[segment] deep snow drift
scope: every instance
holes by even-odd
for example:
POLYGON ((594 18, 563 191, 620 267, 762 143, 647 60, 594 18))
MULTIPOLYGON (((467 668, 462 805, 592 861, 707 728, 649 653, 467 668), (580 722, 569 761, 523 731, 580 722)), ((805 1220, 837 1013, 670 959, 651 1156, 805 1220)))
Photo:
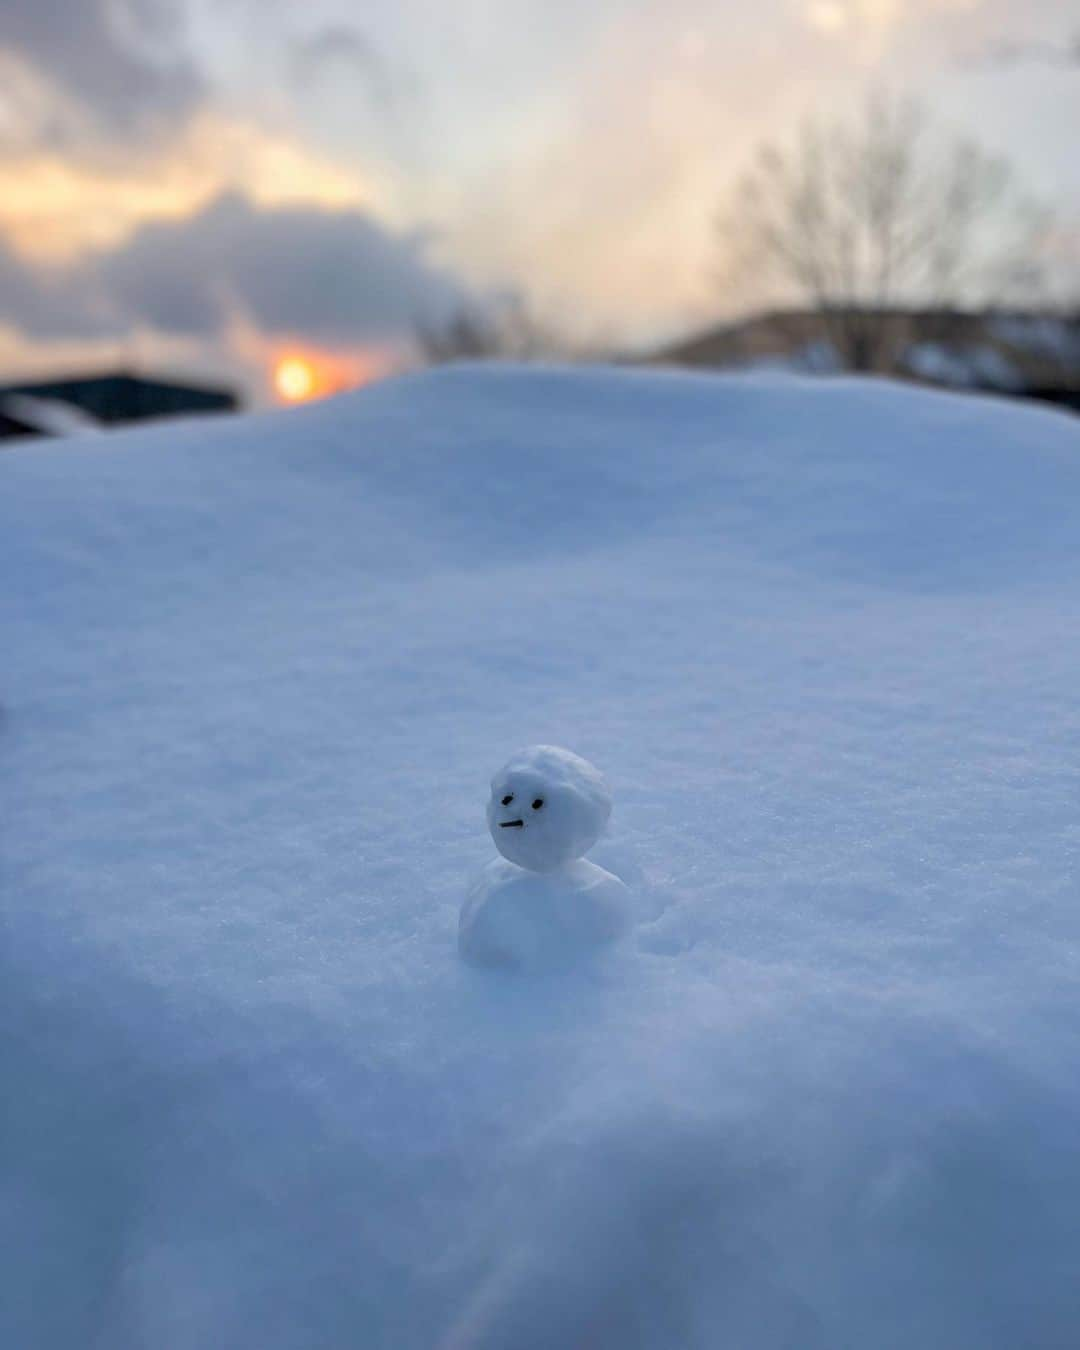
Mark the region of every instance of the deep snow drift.
POLYGON ((0 456, 0 803, 3 898, 0 1345, 111 1350, 613 1347, 782 1350, 1072 1350, 1080 1323, 1080 624, 1080 423, 1051 412, 871 383, 462 369, 401 380, 303 411, 8 450, 0 456), (611 834, 589 855, 633 886, 635 928, 587 971, 526 978, 467 967, 454 950, 462 890, 492 852, 482 810, 490 768, 528 742, 569 744, 603 768, 617 800, 611 834))

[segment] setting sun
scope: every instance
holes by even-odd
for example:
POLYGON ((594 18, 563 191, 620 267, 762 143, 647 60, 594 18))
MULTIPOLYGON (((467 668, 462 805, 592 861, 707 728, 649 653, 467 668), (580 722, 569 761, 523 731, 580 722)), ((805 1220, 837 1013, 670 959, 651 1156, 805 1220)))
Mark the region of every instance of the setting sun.
POLYGON ((311 363, 300 357, 293 356, 281 359, 277 364, 274 371, 274 386, 281 399, 287 402, 299 402, 310 398, 315 394, 317 382, 316 373, 311 363))
POLYGON ((295 404, 323 398, 365 385, 390 373, 399 366, 399 361, 392 350, 360 349, 344 352, 305 348, 290 344, 285 350, 270 354, 268 365, 271 385, 277 401, 287 404, 295 404))

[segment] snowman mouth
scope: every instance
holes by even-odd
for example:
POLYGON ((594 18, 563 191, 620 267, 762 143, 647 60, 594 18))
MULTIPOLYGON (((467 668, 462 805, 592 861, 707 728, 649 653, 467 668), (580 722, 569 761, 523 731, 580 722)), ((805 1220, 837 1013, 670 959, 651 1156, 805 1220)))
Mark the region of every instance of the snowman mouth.
POLYGON ((500 823, 500 828, 522 828, 524 823, 521 819, 510 821, 500 823))

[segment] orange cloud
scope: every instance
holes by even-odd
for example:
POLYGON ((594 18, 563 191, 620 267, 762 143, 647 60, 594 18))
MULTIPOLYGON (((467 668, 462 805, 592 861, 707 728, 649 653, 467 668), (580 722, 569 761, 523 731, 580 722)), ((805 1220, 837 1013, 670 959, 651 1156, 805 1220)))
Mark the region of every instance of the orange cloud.
POLYGON ((237 188, 260 207, 303 204, 326 208, 383 207, 385 195, 376 185, 306 149, 290 137, 206 111, 195 118, 168 150, 144 161, 71 161, 56 153, 37 151, 0 158, 0 232, 22 256, 40 262, 65 262, 87 251, 114 247, 147 221, 189 217, 227 188, 237 188))
POLYGON ((905 23, 910 23, 935 13, 972 11, 978 8, 980 0, 805 0, 804 17, 809 27, 828 35, 850 39, 865 47, 868 43, 875 52, 880 52, 882 44, 891 32, 905 23))

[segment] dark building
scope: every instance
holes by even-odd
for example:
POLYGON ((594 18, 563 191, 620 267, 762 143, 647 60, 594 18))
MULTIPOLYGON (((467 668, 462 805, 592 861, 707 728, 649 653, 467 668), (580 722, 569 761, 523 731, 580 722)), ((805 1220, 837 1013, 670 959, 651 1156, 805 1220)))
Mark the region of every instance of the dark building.
POLYGON ((58 379, 11 385, 0 389, 0 398, 9 395, 20 395, 82 409, 98 422, 105 424, 127 423, 164 416, 235 411, 240 404, 236 394, 226 389, 201 387, 150 379, 124 372, 118 372, 79 378, 58 379))
POLYGON ((32 435, 42 434, 41 430, 28 418, 16 415, 13 411, 9 412, 4 403, 0 400, 0 440, 32 435))

